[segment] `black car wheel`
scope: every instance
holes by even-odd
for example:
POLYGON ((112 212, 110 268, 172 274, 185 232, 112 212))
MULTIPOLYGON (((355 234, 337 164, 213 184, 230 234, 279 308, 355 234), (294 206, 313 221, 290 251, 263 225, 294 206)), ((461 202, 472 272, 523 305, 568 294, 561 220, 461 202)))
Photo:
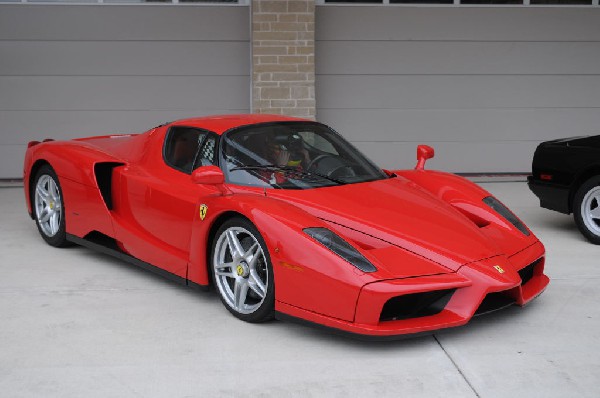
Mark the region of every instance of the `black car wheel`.
POLYGON ((595 244, 600 244, 600 176, 594 176, 581 185, 574 196, 573 211, 576 224, 583 235, 591 242, 595 244))
POLYGON ((212 245, 211 260, 211 270, 214 282, 221 299, 229 311, 239 319, 249 322, 262 322, 272 319, 274 314, 274 282, 272 266, 266 244, 258 231, 252 223, 245 219, 236 217, 226 221, 218 230, 212 245))
POLYGON ((31 194, 34 217, 39 231, 43 239, 52 246, 57 247, 69 246, 66 239, 65 214, 63 195, 58 178, 54 170, 48 165, 44 165, 38 171, 35 176, 31 194))

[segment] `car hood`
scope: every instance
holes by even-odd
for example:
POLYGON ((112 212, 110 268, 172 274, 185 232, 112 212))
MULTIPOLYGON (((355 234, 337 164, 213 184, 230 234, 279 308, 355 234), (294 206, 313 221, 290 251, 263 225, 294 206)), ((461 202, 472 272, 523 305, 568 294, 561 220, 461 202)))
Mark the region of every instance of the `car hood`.
POLYGON ((325 221, 358 231, 396 246, 435 262, 453 271, 457 270, 464 264, 501 254, 499 248, 479 230, 479 227, 450 205, 440 200, 414 183, 402 177, 377 181, 306 190, 268 190, 267 195, 290 203, 325 221))

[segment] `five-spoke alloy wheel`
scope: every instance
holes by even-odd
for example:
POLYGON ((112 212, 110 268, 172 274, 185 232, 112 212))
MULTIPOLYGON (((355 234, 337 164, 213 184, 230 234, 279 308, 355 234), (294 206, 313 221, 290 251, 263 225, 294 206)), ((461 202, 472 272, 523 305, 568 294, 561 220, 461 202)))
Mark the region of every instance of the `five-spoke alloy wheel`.
POLYGON ((57 247, 66 245, 66 233, 64 215, 64 205, 61 188, 56 174, 50 166, 44 165, 36 174, 32 188, 33 209, 36 222, 39 231, 44 240, 51 245, 57 247))
POLYGON ((212 274, 215 285, 221 299, 229 311, 238 318, 250 322, 263 322, 272 318, 274 310, 274 289, 273 272, 269 255, 264 240, 252 223, 245 219, 236 217, 228 220, 219 228, 212 246, 212 274))
POLYGON ((576 193, 574 198, 573 207, 574 218, 579 229, 584 236, 591 242, 595 244, 600 244, 600 176, 595 176, 583 183, 576 193))

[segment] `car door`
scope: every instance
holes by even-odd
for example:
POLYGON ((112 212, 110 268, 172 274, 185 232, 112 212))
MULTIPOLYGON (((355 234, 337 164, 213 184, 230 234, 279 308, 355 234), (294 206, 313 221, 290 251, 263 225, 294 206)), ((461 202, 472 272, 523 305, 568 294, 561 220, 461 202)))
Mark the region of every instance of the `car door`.
POLYGON ((191 173, 194 168, 214 162, 214 150, 216 146, 216 136, 204 130, 177 126, 171 128, 164 136, 164 143, 150 152, 148 161, 127 168, 121 172, 121 213, 126 221, 118 230, 117 235, 125 250, 133 256, 181 277, 186 277, 193 218, 197 216, 199 204, 204 196, 215 196, 215 188, 191 183, 191 173))

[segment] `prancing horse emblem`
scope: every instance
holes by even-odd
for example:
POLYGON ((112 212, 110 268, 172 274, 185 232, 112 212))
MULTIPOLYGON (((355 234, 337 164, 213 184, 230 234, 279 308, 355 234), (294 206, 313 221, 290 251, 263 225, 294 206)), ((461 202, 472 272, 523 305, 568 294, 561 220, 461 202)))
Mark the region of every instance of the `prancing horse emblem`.
POLYGON ((199 209, 199 213, 201 220, 204 220, 206 216, 208 208, 208 206, 204 204, 202 204, 199 209))
POLYGON ((495 265, 494 267, 498 272, 502 274, 503 273, 505 272, 499 265, 495 265))

